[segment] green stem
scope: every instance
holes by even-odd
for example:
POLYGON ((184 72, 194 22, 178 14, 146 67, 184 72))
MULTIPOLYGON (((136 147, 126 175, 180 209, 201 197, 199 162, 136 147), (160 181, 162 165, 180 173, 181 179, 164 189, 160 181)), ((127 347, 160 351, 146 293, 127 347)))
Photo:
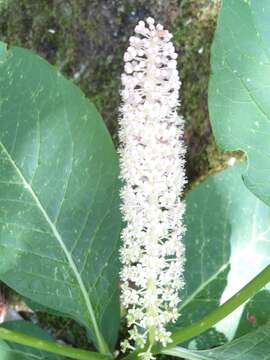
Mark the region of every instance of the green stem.
POLYGON ((92 352, 81 349, 74 348, 70 346, 64 345, 49 341, 44 340, 18 332, 10 330, 4 328, 0 328, 0 339, 1 339, 32 347, 40 350, 54 353, 60 355, 79 360, 106 360, 111 359, 111 356, 101 354, 96 352, 92 352))
POLYGON ((252 280, 238 292, 218 308, 210 313, 200 320, 189 326, 185 328, 177 330, 172 336, 172 343, 166 348, 171 348, 199 334, 208 329, 231 313, 250 298, 258 291, 266 285, 270 280, 270 265, 269 265, 252 280))
MULTIPOLYGON (((162 348, 159 346, 154 346, 152 350, 153 354, 158 354, 168 349, 172 348, 181 343, 190 339, 208 329, 227 316, 245 302, 257 292, 265 286, 270 280, 270 265, 269 265, 252 280, 238 292, 222 305, 218 308, 207 315, 200 320, 191 325, 184 328, 181 328, 172 335, 172 342, 166 348, 162 348)), ((125 360, 137 359, 138 354, 145 351, 145 349, 137 350, 131 353, 125 357, 125 360)))

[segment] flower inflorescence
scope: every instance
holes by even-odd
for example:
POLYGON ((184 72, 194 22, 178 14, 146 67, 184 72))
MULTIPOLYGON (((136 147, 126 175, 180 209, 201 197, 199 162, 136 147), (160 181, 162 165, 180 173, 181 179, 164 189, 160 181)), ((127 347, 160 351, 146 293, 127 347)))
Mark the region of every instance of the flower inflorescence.
POLYGON ((182 218, 185 207, 180 198, 185 183, 184 164, 185 148, 181 140, 183 133, 183 120, 177 113, 179 98, 180 81, 176 67, 177 54, 170 40, 172 35, 159 24, 155 25, 153 18, 147 18, 146 23, 141 20, 135 29, 137 35, 130 38, 130 45, 124 55, 125 72, 122 76, 123 89, 121 91, 122 103, 120 121, 120 153, 121 175, 123 186, 121 193, 123 218, 126 224, 122 232, 121 260, 123 267, 121 272, 122 288, 122 302, 127 311, 127 320, 129 328, 129 339, 122 343, 124 349, 137 347, 144 348, 149 343, 149 351, 143 354, 145 358, 151 358, 151 346, 157 341, 164 346, 170 342, 170 332, 166 330, 166 325, 176 320, 178 316, 179 291, 183 286, 184 247, 181 241, 185 228, 182 222, 182 218))

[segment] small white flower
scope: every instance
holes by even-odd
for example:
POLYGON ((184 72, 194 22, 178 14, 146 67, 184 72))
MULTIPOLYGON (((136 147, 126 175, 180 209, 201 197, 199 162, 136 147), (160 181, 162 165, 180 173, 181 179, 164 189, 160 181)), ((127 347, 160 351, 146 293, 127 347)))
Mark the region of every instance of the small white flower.
POLYGON ((127 320, 129 329, 129 343, 125 340, 122 347, 126 350, 135 347, 144 348, 148 340, 151 346, 140 355, 144 360, 154 359, 150 351, 155 341, 165 346, 171 341, 170 334, 166 329, 167 324, 176 320, 178 315, 177 308, 179 301, 178 293, 183 286, 184 247, 181 240, 185 230, 182 220, 185 207, 180 198, 185 183, 184 162, 185 148, 181 139, 183 134, 183 119, 176 114, 179 103, 178 92, 181 85, 176 67, 177 54, 173 45, 170 41, 172 35, 159 24, 155 25, 154 19, 148 18, 146 22, 140 21, 135 29, 136 36, 130 37, 130 44, 124 56, 125 72, 122 76, 122 103, 120 121, 120 151, 121 177, 124 184, 121 192, 122 204, 121 209, 126 226, 121 235, 123 243, 120 254, 123 267, 121 272, 122 288, 122 302, 127 311, 127 320))

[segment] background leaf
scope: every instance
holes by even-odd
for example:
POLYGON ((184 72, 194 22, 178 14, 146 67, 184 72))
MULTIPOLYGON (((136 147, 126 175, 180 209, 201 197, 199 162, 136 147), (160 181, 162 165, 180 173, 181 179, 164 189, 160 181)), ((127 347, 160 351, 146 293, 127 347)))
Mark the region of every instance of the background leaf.
MULTIPOLYGON (((54 354, 35 349, 25 346, 14 343, 4 341, 0 340, 0 356, 1 360, 59 360, 64 358, 54 354)), ((43 340, 53 341, 53 339, 48 333, 36 325, 30 322, 24 321, 14 321, 2 324, 1 326, 7 329, 25 333, 25 334, 35 336, 43 340)))
MULTIPOLYGON (((270 244, 270 209, 247 189, 241 180, 241 174, 246 165, 244 163, 229 168, 214 176, 209 177, 203 183, 196 187, 186 196, 186 219, 187 231, 185 239, 187 262, 185 272, 185 288, 179 310, 181 315, 176 326, 181 327, 198 320, 232 296, 269 264, 270 244)), ((231 340, 238 332, 242 334, 257 328, 263 322, 254 320, 259 318, 264 311, 264 321, 270 318, 269 309, 269 288, 261 292, 252 299, 253 306, 252 318, 247 321, 243 321, 246 316, 242 306, 210 330, 185 344, 188 348, 205 349, 224 343, 227 338, 231 340)))
POLYGON ((245 306, 235 334, 235 338, 242 336, 258 328, 262 325, 266 324, 270 317, 269 315, 270 293, 268 290, 262 290, 251 299, 245 306))
POLYGON ((66 314, 92 330, 96 342, 100 348, 104 347, 103 336, 112 345, 116 342, 119 320, 118 277, 118 253, 120 222, 117 185, 118 171, 117 157, 111 139, 96 109, 72 83, 66 80, 50 65, 30 52, 19 48, 12 48, 0 53, 0 87, 1 91, 0 110, 0 278, 19 293, 45 306, 66 314))
POLYGON ((269 324, 262 327, 253 333, 242 337, 230 343, 220 347, 211 350, 203 351, 193 351, 187 350, 183 348, 176 348, 165 351, 162 353, 166 354, 179 357, 184 358, 188 360, 270 360, 270 326, 269 324))
POLYGON ((209 88, 209 108, 211 122, 216 140, 223 150, 242 150, 248 155, 248 166, 242 170, 245 183, 254 194, 270 205, 270 143, 269 139, 270 129, 270 29, 269 21, 270 13, 270 2, 266 0, 225 0, 222 4, 217 28, 212 48, 211 58, 212 72, 209 88))

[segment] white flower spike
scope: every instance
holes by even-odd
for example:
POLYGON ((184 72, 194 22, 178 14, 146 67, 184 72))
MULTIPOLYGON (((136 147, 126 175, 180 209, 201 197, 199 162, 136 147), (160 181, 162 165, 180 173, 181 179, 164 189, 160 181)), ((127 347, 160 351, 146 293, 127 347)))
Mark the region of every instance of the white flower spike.
POLYGON ((126 224, 122 234, 121 260, 123 267, 121 272, 122 288, 122 302, 127 311, 127 320, 129 328, 129 339, 124 341, 122 345, 123 350, 138 348, 144 348, 148 343, 149 349, 141 354, 144 359, 152 359, 151 348, 156 341, 164 346, 170 342, 170 332, 166 330, 166 325, 176 320, 178 316, 179 291, 183 286, 184 247, 181 241, 185 228, 182 222, 182 218, 185 207, 180 198, 185 183, 184 162, 185 148, 182 141, 183 129, 183 119, 176 114, 179 103, 178 93, 181 85, 176 67, 177 54, 170 40, 172 35, 159 24, 155 25, 154 19, 148 18, 146 22, 140 21, 135 28, 136 36, 130 37, 130 44, 124 56, 125 72, 122 76, 122 101, 120 121, 120 150, 121 176, 124 184, 121 193, 123 218, 126 224))

